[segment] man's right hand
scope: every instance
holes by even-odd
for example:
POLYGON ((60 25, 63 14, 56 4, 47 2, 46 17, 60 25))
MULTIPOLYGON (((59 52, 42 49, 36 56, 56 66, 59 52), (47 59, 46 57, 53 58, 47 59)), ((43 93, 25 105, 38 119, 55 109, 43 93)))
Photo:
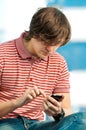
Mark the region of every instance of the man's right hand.
POLYGON ((45 93, 41 90, 39 89, 35 86, 36 87, 31 88, 33 89, 28 89, 24 92, 22 96, 14 100, 13 99, 13 103, 17 106, 15 107, 20 107, 30 102, 35 98, 40 95, 44 95, 42 96, 46 97, 45 93))

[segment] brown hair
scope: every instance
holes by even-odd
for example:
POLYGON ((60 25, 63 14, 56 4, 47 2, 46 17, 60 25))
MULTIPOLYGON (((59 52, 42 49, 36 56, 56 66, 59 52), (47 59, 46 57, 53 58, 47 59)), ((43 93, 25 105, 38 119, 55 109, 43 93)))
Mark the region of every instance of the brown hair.
POLYGON ((26 31, 26 34, 24 38, 27 40, 30 40, 31 38, 35 38, 39 40, 41 40, 45 42, 45 44, 52 45, 56 45, 61 43, 59 42, 63 43, 60 45, 64 45, 70 40, 71 34, 71 28, 68 20, 64 14, 58 9, 53 7, 44 7, 46 8, 42 8, 37 11, 33 16, 30 24, 29 31, 26 31))

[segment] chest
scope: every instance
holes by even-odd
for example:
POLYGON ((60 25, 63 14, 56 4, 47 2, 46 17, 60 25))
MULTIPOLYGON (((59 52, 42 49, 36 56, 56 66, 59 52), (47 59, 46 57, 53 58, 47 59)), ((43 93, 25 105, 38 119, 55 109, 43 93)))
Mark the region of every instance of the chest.
POLYGON ((9 61, 5 63, 2 74, 2 83, 1 85, 3 89, 4 87, 5 91, 11 90, 9 91, 11 92, 15 90, 19 90, 19 94, 20 93, 26 89, 35 86, 39 87, 41 89, 45 90, 47 94, 47 90, 48 88, 48 93, 52 91, 53 91, 55 85, 55 81, 57 80, 58 73, 58 69, 57 64, 51 64, 53 63, 43 61, 41 62, 36 61, 34 62, 26 60, 16 60, 18 61, 12 60, 11 61, 7 60, 9 61))

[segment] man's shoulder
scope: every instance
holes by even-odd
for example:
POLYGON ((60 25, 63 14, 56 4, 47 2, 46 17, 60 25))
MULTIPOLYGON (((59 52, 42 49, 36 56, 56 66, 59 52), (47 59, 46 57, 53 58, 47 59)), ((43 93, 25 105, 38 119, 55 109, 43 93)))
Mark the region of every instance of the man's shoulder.
POLYGON ((14 40, 9 40, 11 41, 4 42, 0 44, 0 50, 2 50, 6 49, 6 50, 11 47, 14 46, 14 40))
POLYGON ((0 47, 5 47, 9 45, 10 44, 14 43, 14 40, 10 40, 8 41, 7 41, 0 43, 0 47))
POLYGON ((3 57, 1 58, 6 57, 7 57, 11 52, 12 54, 15 49, 15 45, 14 40, 11 40, 0 44, 0 58, 3 57))

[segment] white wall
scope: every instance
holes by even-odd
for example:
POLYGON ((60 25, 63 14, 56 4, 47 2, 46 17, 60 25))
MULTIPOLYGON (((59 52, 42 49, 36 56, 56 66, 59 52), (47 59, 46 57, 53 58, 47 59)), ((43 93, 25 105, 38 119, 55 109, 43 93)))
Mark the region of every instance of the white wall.
POLYGON ((26 29, 30 28, 29 27, 29 24, 32 16, 37 9, 41 7, 45 7, 46 5, 46 0, 0 0, 0 10, 1 14, 0 12, 1 17, 0 22, 0 30, 4 33, 2 34, 3 36, 2 41, 6 41, 16 37, 20 35, 20 33, 26 29))
POLYGON ((80 42, 86 41, 86 16, 85 18, 86 12, 86 7, 71 7, 67 8, 63 8, 64 13, 66 14, 70 22, 72 30, 72 36, 71 40, 74 41, 80 41, 78 42, 82 41, 80 42))

